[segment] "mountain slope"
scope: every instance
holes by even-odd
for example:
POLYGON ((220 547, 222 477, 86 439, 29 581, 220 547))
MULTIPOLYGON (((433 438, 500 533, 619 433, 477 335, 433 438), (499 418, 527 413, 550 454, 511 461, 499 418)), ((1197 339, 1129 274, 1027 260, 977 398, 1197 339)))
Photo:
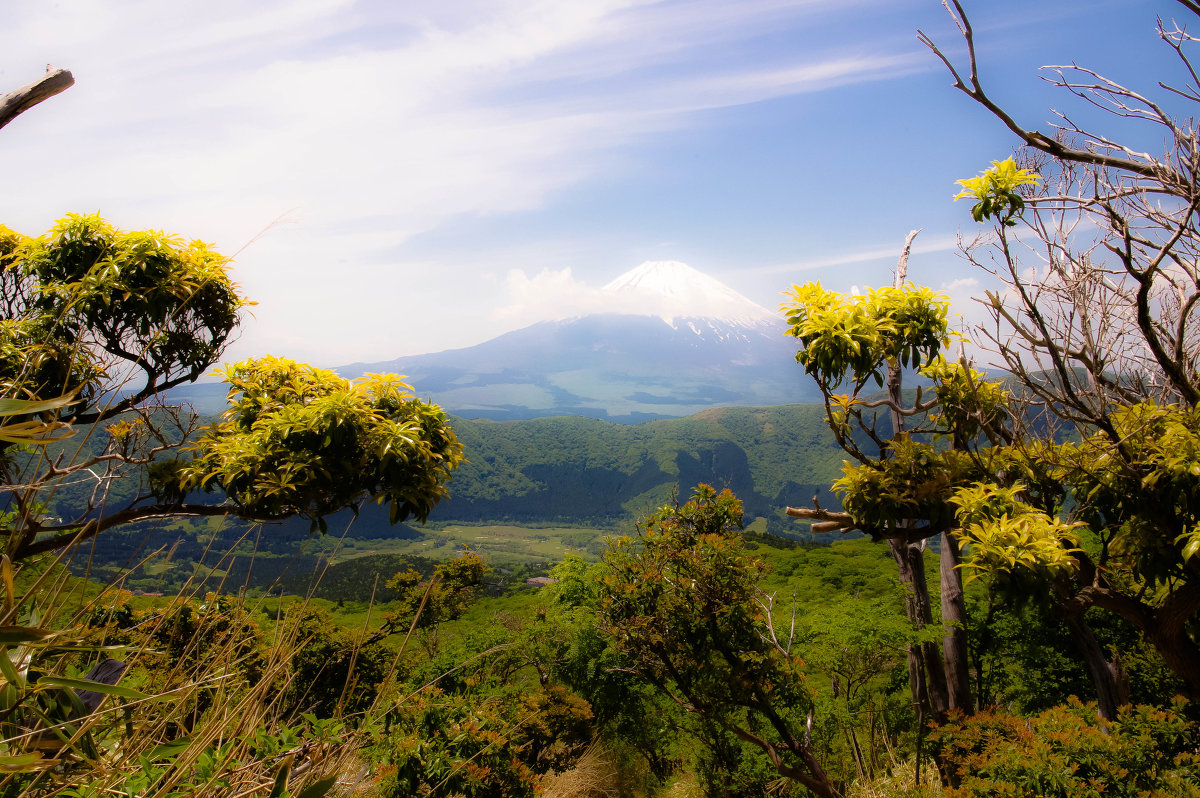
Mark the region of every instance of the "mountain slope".
POLYGON ((843 454, 824 422, 824 408, 815 404, 769 407, 732 407, 711 409, 690 417, 622 425, 584 418, 547 418, 515 422, 455 420, 453 425, 467 450, 468 461, 457 471, 451 486, 451 498, 434 513, 434 521, 491 521, 611 524, 630 521, 664 504, 676 488, 685 495, 698 481, 733 490, 744 502, 748 517, 768 517, 774 530, 796 529, 781 512, 786 504, 806 503, 814 493, 821 493, 823 506, 838 505, 827 489, 840 476, 843 454))

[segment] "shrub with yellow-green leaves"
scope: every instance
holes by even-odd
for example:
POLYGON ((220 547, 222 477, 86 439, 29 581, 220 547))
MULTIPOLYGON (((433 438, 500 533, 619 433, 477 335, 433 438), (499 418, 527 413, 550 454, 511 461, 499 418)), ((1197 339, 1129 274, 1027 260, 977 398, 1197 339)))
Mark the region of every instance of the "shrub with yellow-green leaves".
POLYGON ((953 431, 952 435, 962 442, 973 440, 985 430, 993 430, 1004 425, 1009 419, 1008 403, 1011 397, 1010 392, 1000 382, 988 380, 984 374, 963 363, 950 361, 939 355, 924 366, 919 373, 933 381, 937 405, 931 412, 934 426, 953 431))
POLYGON ((888 363, 893 361, 906 368, 929 363, 948 343, 946 322, 949 304, 944 296, 928 288, 907 285, 897 288, 871 289, 866 296, 845 295, 823 289, 819 282, 793 286, 786 294, 789 300, 784 307, 790 334, 802 344, 795 360, 824 385, 834 387, 848 378, 860 385, 873 378, 881 386, 888 363))
POLYGON ((309 518, 322 531, 326 515, 371 499, 388 505, 392 519, 425 518, 446 493, 449 476, 462 459, 462 449, 440 408, 417 399, 399 377, 384 374, 349 382, 329 372, 271 356, 225 368, 234 406, 221 420, 200 431, 193 413, 165 402, 163 392, 199 377, 217 363, 249 304, 231 278, 228 259, 206 245, 155 231, 123 232, 95 216, 72 215, 36 239, 0 227, 0 479, 9 489, 0 510, 0 629, 0 746, 0 793, 87 796, 122 794, 186 795, 283 794, 310 782, 304 795, 323 795, 371 725, 366 720, 336 736, 330 729, 357 722, 344 714, 373 702, 376 684, 392 670, 389 653, 350 639, 327 640, 319 624, 261 641, 249 615, 217 596, 195 607, 181 599, 130 626, 100 618, 98 629, 87 622, 96 604, 82 609, 63 598, 65 578, 45 569, 49 557, 66 556, 95 536, 139 522, 185 516, 237 515, 251 519, 309 518), (86 680, 86 669, 118 643, 127 666, 117 686, 86 680), (15 445, 44 442, 72 430, 97 445, 76 447, 53 459, 15 445), (108 703, 90 715, 74 706, 77 687, 105 696, 108 703), (316 705, 331 717, 296 717, 292 710, 316 705), (200 488, 224 494, 216 501, 190 502, 200 488), (309 679, 304 688, 290 689, 288 680, 309 679))
POLYGON ((902 519, 919 519, 932 530, 946 530, 954 527, 953 507, 950 502, 955 490, 968 482, 976 472, 974 462, 965 452, 942 448, 903 435, 890 441, 889 457, 868 463, 845 463, 842 477, 832 486, 841 495, 843 507, 863 529, 877 536, 902 519))
POLYGON ((188 449, 195 459, 178 463, 178 484, 161 486, 181 493, 196 488, 223 490, 241 515, 272 520, 300 514, 324 531, 324 516, 371 498, 388 506, 392 523, 414 517, 423 522, 436 504, 449 493, 445 485, 463 452, 441 409, 414 398, 408 386, 394 375, 373 375, 350 382, 332 372, 281 358, 268 357, 239 363, 221 372, 230 385, 231 410, 188 449))
POLYGON ((42 237, 28 237, 0 228, 0 297, 7 317, 0 339, 0 386, 7 392, 50 398, 76 389, 84 399, 100 395, 106 370, 121 360, 145 377, 144 386, 133 392, 139 400, 174 384, 195 379, 219 357, 248 303, 229 276, 229 260, 199 240, 190 242, 156 231, 122 232, 96 215, 69 214, 42 237))
POLYGON ((1008 488, 978 483, 955 492, 952 502, 958 507, 956 517, 960 525, 959 538, 969 546, 962 566, 972 573, 970 579, 987 573, 1002 587, 1044 585, 1059 577, 1072 575, 1080 567, 1074 555, 1081 551, 1078 530, 1084 524, 1064 522, 1030 506, 1019 498, 1025 487, 1019 483, 1008 488))
POLYGON ((1142 402, 1118 408, 1112 414, 1117 443, 1109 433, 1098 432, 1077 443, 1065 443, 1058 452, 1057 475, 1073 488, 1081 506, 1080 516, 1105 534, 1113 563, 1132 578, 1162 585, 1188 573, 1187 563, 1200 545, 1193 543, 1200 520, 1200 408, 1142 402))

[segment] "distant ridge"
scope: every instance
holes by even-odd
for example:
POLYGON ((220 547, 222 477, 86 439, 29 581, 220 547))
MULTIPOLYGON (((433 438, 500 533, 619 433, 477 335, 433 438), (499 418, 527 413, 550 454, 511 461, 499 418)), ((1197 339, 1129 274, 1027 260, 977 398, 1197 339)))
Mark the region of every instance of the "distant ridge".
POLYGON ((621 422, 686 416, 711 407, 772 405, 819 401, 817 390, 794 362, 795 344, 786 336, 784 319, 709 276, 679 261, 648 261, 610 281, 600 292, 612 298, 613 311, 532 325, 471 347, 380 362, 351 364, 337 369, 344 376, 355 377, 368 372, 393 372, 406 375, 421 397, 432 399, 450 412, 464 417, 508 420, 573 414, 621 422))

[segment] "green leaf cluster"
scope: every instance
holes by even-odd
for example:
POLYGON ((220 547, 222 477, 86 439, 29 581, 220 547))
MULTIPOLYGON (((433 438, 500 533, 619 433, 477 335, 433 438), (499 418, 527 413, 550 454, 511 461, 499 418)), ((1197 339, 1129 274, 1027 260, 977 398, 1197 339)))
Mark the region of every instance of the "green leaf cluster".
POLYGON ((953 500, 960 505, 960 539, 969 545, 962 567, 974 572, 969 579, 986 572, 1003 588, 1014 582, 1025 587, 1032 580, 1035 584, 1053 582, 1057 577, 1074 575, 1079 565, 1074 555, 1080 551, 1080 538, 1076 530, 1084 524, 1066 522, 1018 502, 998 512, 996 492, 1003 494, 1024 490, 1022 485, 1007 489, 986 485, 978 485, 957 492, 953 500))
POLYGON ((446 483, 462 458, 462 449, 444 413, 438 407, 413 398, 409 387, 394 375, 371 375, 351 382, 331 372, 281 358, 269 357, 237 363, 222 372, 230 385, 231 410, 188 449, 195 458, 178 466, 178 490, 221 488, 244 516, 273 519, 299 515, 323 528, 324 516, 371 498, 388 506, 392 523, 412 517, 425 521, 433 507, 448 494, 446 483))
MULTIPOLYGON (((95 739, 84 720, 88 714, 78 691, 87 691, 128 700, 146 700, 150 696, 129 687, 102 683, 79 676, 74 670, 63 672, 58 665, 64 651, 94 649, 84 633, 74 630, 59 632, 46 627, 38 611, 29 612, 25 625, 0 626, 0 733, 4 742, 0 747, 0 773, 40 771, 53 766, 67 756, 76 756, 95 762, 100 756, 95 739)), ((10 600, 11 575, 8 557, 2 557, 0 563, 10 600)))
POLYGON ((1003 161, 993 161, 991 167, 976 177, 955 181, 964 188, 953 199, 972 198, 978 200, 972 209, 972 217, 977 223, 994 217, 1003 226, 1016 226, 1016 218, 1024 211, 1025 201, 1017 191, 1023 186, 1037 184, 1041 178, 1031 170, 1019 169, 1011 157, 1003 161))
POLYGON ((21 237, 6 228, 0 230, 0 266, 10 314, 0 333, 0 381, 9 392, 18 385, 23 392, 56 395, 97 379, 105 372, 100 353, 117 356, 158 377, 200 373, 215 360, 237 326, 241 310, 248 304, 228 275, 229 260, 201 241, 186 242, 158 231, 122 232, 95 215, 69 215, 60 221, 44 237, 21 237))
MULTIPOLYGON (((93 397, 104 370, 100 364, 91 360, 66 336, 62 335, 53 320, 43 315, 30 318, 0 318, 0 392, 3 396, 29 401, 69 394, 73 389, 83 403, 93 397)), ((17 422, 32 421, 39 411, 30 410, 17 422)))
POLYGON ((833 486, 842 497, 843 508, 865 529, 880 531, 902 520, 917 519, 938 530, 954 526, 953 507, 950 502, 955 491, 973 478, 977 471, 975 463, 967 453, 958 450, 941 448, 916 440, 911 435, 902 435, 890 441, 889 457, 866 463, 845 462, 842 476, 833 486))
POLYGON ((949 342, 947 330, 948 299, 928 288, 906 285, 900 288, 871 289, 866 296, 845 295, 823 289, 819 282, 793 286, 786 294, 789 300, 782 305, 789 327, 788 334, 798 339, 801 345, 795 359, 825 386, 835 386, 848 379, 860 385, 871 379, 882 386, 888 364, 892 363, 904 368, 928 365, 949 342))
POLYGON ((386 754, 387 764, 379 768, 379 794, 385 798, 405 798, 412 795, 521 798, 536 796, 540 780, 550 769, 566 770, 592 738, 592 714, 587 702, 560 687, 548 686, 527 695, 499 694, 488 700, 431 687, 414 696, 394 726, 386 754))
POLYGON ((1000 382, 987 380, 986 375, 961 362, 952 362, 939 355, 920 369, 921 375, 933 381, 937 405, 930 415, 930 421, 936 427, 953 431, 953 436, 965 441, 974 440, 985 429, 995 429, 1009 422, 1008 404, 1012 394, 1000 382))
POLYGON ((1082 544, 1089 539, 1100 545, 1109 576, 1131 585, 1147 585, 1144 597, 1153 603, 1166 598, 1176 581, 1190 579, 1189 562, 1200 546, 1200 409, 1144 401, 1117 407, 1111 413, 1112 431, 1096 431, 1077 441, 1006 448, 1000 452, 1001 462, 993 462, 991 471, 1009 476, 1004 485, 990 479, 959 489, 952 498, 963 538, 970 544, 965 565, 977 573, 988 572, 1005 583, 1023 573, 1022 581, 1036 575, 1046 581, 1075 573, 1082 544), (1065 522, 1052 511, 1066 503, 1077 522, 1065 522), (1029 489, 1025 477, 1038 479, 1038 491, 1029 489))
POLYGON ((1143 401, 1116 408, 1111 415, 1116 441, 1110 433, 1099 431, 1076 443, 1068 442, 1058 447, 1055 474, 1070 487, 1080 506, 1077 514, 1104 535, 1114 565, 1135 581, 1164 588, 1178 578, 1190 579, 1188 561, 1200 545, 1194 543, 1200 524, 1200 408, 1143 401))
POLYGON ((431 581, 423 581, 419 572, 410 568, 397 573, 387 582, 386 587, 399 595, 395 608, 385 613, 385 622, 395 631, 405 632, 415 617, 418 628, 431 628, 443 622, 461 617, 479 596, 484 586, 484 579, 490 569, 486 561, 478 553, 464 552, 460 555, 435 567, 431 581))

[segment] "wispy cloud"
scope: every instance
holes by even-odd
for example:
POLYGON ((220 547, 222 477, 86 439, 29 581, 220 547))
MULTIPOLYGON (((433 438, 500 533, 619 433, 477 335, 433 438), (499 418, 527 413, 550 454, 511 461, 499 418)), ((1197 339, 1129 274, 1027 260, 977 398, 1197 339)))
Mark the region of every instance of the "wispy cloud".
MULTIPOLYGON (((839 266, 853 265, 889 259, 894 260, 898 259, 903 242, 898 242, 894 245, 874 247, 846 252, 841 252, 788 263, 750 268, 744 271, 757 274, 784 274, 800 271, 808 271, 839 266)), ((959 235, 941 235, 923 240, 919 238, 913 243, 911 254, 928 254, 956 250, 959 245, 959 235)))

